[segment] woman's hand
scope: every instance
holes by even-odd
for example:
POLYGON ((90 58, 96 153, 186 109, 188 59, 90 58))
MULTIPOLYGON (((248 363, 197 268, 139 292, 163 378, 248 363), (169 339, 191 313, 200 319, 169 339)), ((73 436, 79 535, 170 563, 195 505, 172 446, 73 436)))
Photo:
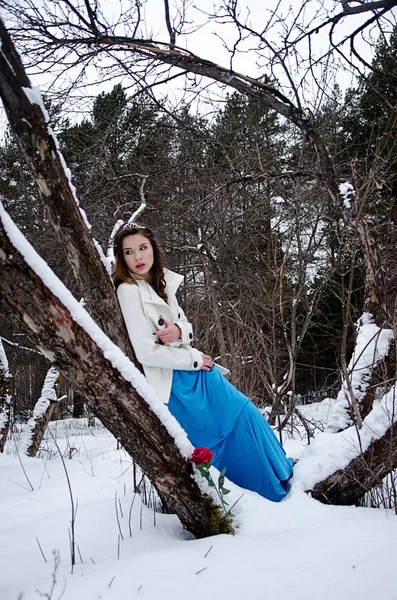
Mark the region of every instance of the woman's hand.
POLYGON ((200 370, 203 370, 210 371, 212 366, 214 365, 214 363, 209 355, 202 354, 203 359, 203 363, 201 367, 200 366, 200 370))
POLYGON ((161 330, 156 331, 155 333, 161 341, 165 344, 169 344, 181 339, 181 333, 180 329, 176 324, 169 322, 160 314, 160 319, 162 319, 166 328, 161 330))

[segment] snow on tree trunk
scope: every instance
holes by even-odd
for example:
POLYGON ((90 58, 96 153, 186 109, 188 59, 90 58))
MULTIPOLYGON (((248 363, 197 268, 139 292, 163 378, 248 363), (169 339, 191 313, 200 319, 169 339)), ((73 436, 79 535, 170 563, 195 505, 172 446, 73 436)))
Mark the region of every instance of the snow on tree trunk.
POLYGON ((325 503, 338 504, 355 504, 367 492, 377 485, 381 484, 384 477, 397 467, 397 383, 379 400, 375 401, 374 406, 363 422, 363 427, 359 431, 354 425, 338 433, 320 433, 307 448, 294 470, 294 477, 305 490, 310 492, 317 499, 325 503))
POLYGON ((393 331, 389 329, 381 329, 374 323, 372 315, 368 313, 364 313, 357 323, 357 333, 355 347, 348 366, 348 380, 344 379, 336 401, 332 403, 332 412, 326 429, 331 432, 342 431, 354 423, 354 415, 352 409, 352 394, 359 407, 364 405, 363 417, 367 415, 371 407, 368 398, 368 394, 374 391, 373 382, 377 366, 387 357, 391 343, 394 337, 393 331))
POLYGON ((20 451, 32 457, 36 455, 48 424, 58 401, 57 392, 57 387, 59 387, 60 375, 59 370, 51 366, 46 375, 41 395, 34 408, 32 417, 30 418, 23 431, 20 441, 20 451))
POLYGON ((83 394, 89 407, 137 462, 156 488, 169 510, 177 514, 184 526, 198 538, 220 533, 232 533, 229 520, 223 516, 221 508, 206 493, 211 491, 197 474, 194 480, 192 464, 186 460, 193 449, 185 433, 140 372, 118 347, 108 338, 34 250, 18 230, 0 204, 1 227, 0 232, 1 304, 11 310, 14 321, 28 329, 31 340, 65 377, 74 378, 79 391, 83 394))
POLYGON ((357 324, 357 334, 355 346, 349 365, 345 371, 341 389, 332 407, 332 416, 328 423, 328 431, 340 431, 355 423, 359 429, 362 425, 362 420, 370 412, 374 400, 376 387, 382 383, 378 373, 387 366, 388 355, 390 346, 395 336, 393 330, 386 327, 393 327, 393 322, 395 315, 388 314, 385 303, 385 292, 387 285, 378 245, 366 220, 363 208, 365 198, 361 198, 351 183, 347 182, 339 185, 339 191, 342 198, 344 209, 344 219, 349 226, 359 232, 360 246, 364 259, 365 271, 364 312, 357 324))
POLYGON ((10 422, 13 377, 10 372, 7 358, 2 341, 0 338, 0 452, 3 452, 7 438, 10 422))
POLYGON ((92 238, 84 211, 80 208, 71 179, 71 175, 59 150, 59 145, 48 123, 48 115, 38 89, 32 89, 22 63, 0 18, 0 94, 12 129, 19 148, 36 184, 40 197, 49 210, 50 220, 60 239, 89 312, 109 337, 133 359, 134 357, 108 270, 109 266, 99 246, 92 238))

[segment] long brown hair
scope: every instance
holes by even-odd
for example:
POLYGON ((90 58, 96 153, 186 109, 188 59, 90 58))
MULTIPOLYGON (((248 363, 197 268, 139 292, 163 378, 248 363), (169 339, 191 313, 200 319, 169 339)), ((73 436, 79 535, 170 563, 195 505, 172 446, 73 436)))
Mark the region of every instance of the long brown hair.
POLYGON ((153 249, 153 254, 154 260, 153 265, 150 271, 152 279, 152 286, 155 291, 163 300, 167 301, 167 294, 165 293, 164 264, 163 254, 153 233, 149 228, 143 227, 127 227, 119 230, 116 234, 114 240, 114 246, 115 264, 112 276, 116 289, 122 282, 132 283, 136 283, 134 276, 129 270, 124 260, 123 247, 123 242, 124 238, 131 235, 141 234, 149 241, 153 249))

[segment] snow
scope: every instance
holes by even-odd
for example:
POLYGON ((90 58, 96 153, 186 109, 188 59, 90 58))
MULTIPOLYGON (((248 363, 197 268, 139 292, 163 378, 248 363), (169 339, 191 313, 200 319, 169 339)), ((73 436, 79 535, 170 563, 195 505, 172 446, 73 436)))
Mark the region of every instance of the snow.
MULTIPOLYGON (((318 482, 324 479, 337 470, 345 468, 360 452, 360 445, 355 426, 351 427, 338 433, 323 433, 316 436, 310 446, 306 448, 300 460, 294 468, 294 482, 296 486, 300 486, 302 490, 310 490, 318 482)), ((373 440, 379 439, 397 418, 396 392, 397 386, 395 386, 384 395, 381 401, 375 403, 374 407, 364 420, 363 425, 359 433, 362 451, 365 452, 373 440)))
MULTIPOLYGON (((4 401, 0 403, 0 433, 7 423, 9 419, 9 412, 12 398, 9 393, 4 392, 2 400, 4 401)), ((11 380, 12 375, 9 370, 9 365, 8 361, 1 338, 0 339, 0 376, 4 381, 5 384, 7 380, 11 380)))
MULTIPOLYGON (((227 482, 234 495, 244 494, 237 505, 239 525, 235 536, 222 535, 195 541, 182 527, 176 516, 156 513, 142 503, 138 494, 134 499, 131 458, 122 450, 117 450, 117 441, 100 425, 89 430, 85 419, 51 423, 52 432, 64 456, 75 502, 78 506, 75 526, 77 550, 77 562, 71 575, 69 540, 71 509, 67 482, 60 458, 50 435, 45 438, 41 458, 23 458, 23 465, 34 491, 30 491, 11 441, 0 459, 0 513, 7 517, 0 519, 0 599, 5 600, 39 600, 41 594, 49 594, 53 580, 55 552, 60 561, 52 600, 57 600, 64 588, 63 600, 131 599, 160 600, 196 600, 224 598, 231 600, 306 600, 320 597, 324 600, 374 600, 395 600, 395 558, 397 550, 397 517, 389 510, 365 508, 324 506, 308 496, 295 484, 285 500, 277 504, 227 482), (123 513, 120 522, 123 537, 120 541, 115 509, 116 494, 123 513), (68 459, 70 448, 76 448, 72 459, 68 459), (47 560, 42 558, 37 539, 47 560), (131 517, 129 511, 134 500, 131 517)), ((319 415, 324 407, 317 405, 319 415)))
POLYGON ((101 261, 104 266, 107 273, 110 279, 111 279, 112 268, 112 264, 111 263, 104 253, 102 247, 99 243, 95 238, 93 238, 93 242, 95 246, 101 261))
MULTIPOLYGON (((364 313, 360 318, 356 324, 357 334, 354 352, 348 366, 348 375, 355 399, 360 402, 364 397, 370 382, 371 374, 373 367, 381 360, 387 356, 390 344, 394 336, 393 330, 387 329, 382 329, 373 323, 373 316, 369 313, 364 313)), ((328 424, 328 430, 333 431, 344 429, 351 424, 347 410, 350 407, 347 384, 345 378, 342 383, 342 387, 334 404, 332 417, 328 424)))
POLYGON ((32 442, 32 434, 36 424, 44 414, 51 402, 56 402, 58 399, 56 394, 55 385, 59 377, 59 371, 54 367, 50 367, 46 375, 40 398, 38 400, 34 408, 32 416, 27 423, 22 433, 19 447, 20 451, 26 454, 32 442))
MULTIPOLYGON (((39 354, 41 355, 42 353, 32 348, 25 346, 23 346, 20 344, 9 340, 3 336, 0 336, 0 342, 4 341, 6 344, 15 347, 19 348, 19 349, 34 353, 39 354)), ((18 334, 13 334, 16 335, 18 334)), ((20 334, 23 335, 25 334, 20 334)))
POLYGON ((42 113, 47 124, 50 119, 47 109, 46 109, 42 98, 41 93, 39 88, 22 87, 22 91, 23 90, 30 103, 38 105, 42 113))
POLYGON ((344 182, 339 185, 339 191, 343 199, 343 204, 346 209, 350 209, 351 207, 351 200, 355 193, 354 188, 352 184, 348 182, 344 182))
POLYGON ((12 377, 12 376, 9 370, 9 365, 2 341, 2 338, 0 338, 0 367, 1 371, 0 371, 3 377, 8 379, 12 377))
POLYGON ((118 219, 115 224, 111 233, 109 240, 108 247, 106 255, 108 261, 111 266, 113 266, 115 262, 114 249, 113 247, 114 243, 114 239, 116 235, 120 228, 124 226, 124 221, 120 219, 118 219))
MULTIPOLYGON (((132 227, 137 226, 135 222, 145 210, 147 206, 146 202, 141 202, 140 206, 138 208, 131 216, 128 220, 125 226, 128 227, 132 227)), ((143 184, 145 180, 144 178, 143 182, 143 184)), ((144 176, 145 178, 148 176, 144 176)), ((142 187, 141 185, 141 189, 142 191, 142 187)))

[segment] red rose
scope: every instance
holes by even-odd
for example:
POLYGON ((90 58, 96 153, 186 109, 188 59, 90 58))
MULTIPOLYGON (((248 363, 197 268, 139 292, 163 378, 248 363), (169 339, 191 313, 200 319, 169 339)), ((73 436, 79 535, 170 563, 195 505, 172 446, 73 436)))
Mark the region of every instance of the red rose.
POLYGON ((214 454, 211 450, 205 447, 201 447, 203 448, 195 448, 189 460, 195 464, 197 466, 201 464, 210 462, 213 458, 214 454))

